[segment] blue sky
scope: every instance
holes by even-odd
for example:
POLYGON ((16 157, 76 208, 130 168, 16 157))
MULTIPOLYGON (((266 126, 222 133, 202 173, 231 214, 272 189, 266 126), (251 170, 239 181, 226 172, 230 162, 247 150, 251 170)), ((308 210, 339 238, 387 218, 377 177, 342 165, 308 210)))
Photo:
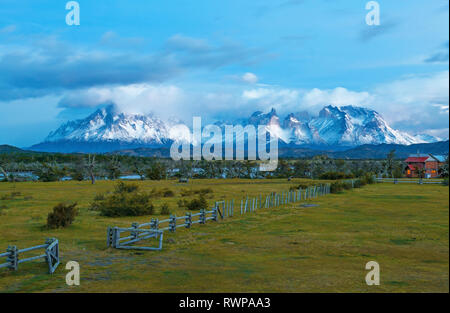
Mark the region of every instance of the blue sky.
POLYGON ((113 103, 121 110, 136 113, 153 113, 163 118, 175 117, 188 120, 195 114, 210 119, 226 119, 246 116, 257 110, 268 111, 272 106, 281 114, 305 110, 315 113, 325 105, 359 105, 375 109, 394 127, 412 133, 427 133, 448 139, 448 93, 449 13, 448 0, 418 1, 380 1, 380 26, 368 26, 365 22, 367 1, 351 0, 255 0, 251 1, 181 0, 156 1, 80 0, 80 26, 66 26, 66 1, 54 0, 41 1, 0 0, 0 142, 24 147, 42 141, 48 133, 66 120, 80 118, 107 103, 113 103))

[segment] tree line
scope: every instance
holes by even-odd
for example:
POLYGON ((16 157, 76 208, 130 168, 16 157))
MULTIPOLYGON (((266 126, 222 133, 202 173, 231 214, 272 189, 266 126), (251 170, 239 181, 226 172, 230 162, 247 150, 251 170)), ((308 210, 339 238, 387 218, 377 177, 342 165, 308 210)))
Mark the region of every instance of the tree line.
MULTIPOLYGON (((179 178, 288 178, 293 177, 319 179, 337 179, 361 177, 367 173, 384 177, 399 178, 403 176, 406 165, 403 161, 395 159, 395 149, 388 154, 384 160, 355 160, 333 159, 325 155, 316 156, 309 159, 279 159, 277 170, 270 172, 259 171, 259 161, 237 161, 219 160, 215 161, 197 160, 177 160, 149 157, 97 154, 4 154, 0 154, 0 173, 4 181, 17 181, 21 179, 19 173, 24 172, 30 172, 37 176, 40 181, 57 181, 69 176, 72 180, 89 180, 94 184, 97 178, 115 180, 122 175, 136 175, 141 179, 160 180, 174 177, 179 178)), ((448 159, 439 171, 442 177, 448 177, 448 159)), ((425 173, 419 173, 423 169, 417 169, 419 178, 425 173)))

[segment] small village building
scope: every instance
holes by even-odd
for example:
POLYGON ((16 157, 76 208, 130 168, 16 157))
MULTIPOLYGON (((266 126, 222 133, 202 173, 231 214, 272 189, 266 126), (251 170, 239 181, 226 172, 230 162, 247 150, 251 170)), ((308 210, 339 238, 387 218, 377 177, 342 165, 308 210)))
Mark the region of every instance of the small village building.
POLYGON ((419 169, 425 169, 424 178, 432 178, 439 177, 439 168, 442 166, 446 159, 446 157, 441 155, 423 154, 413 154, 408 157, 404 162, 408 164, 405 169, 405 173, 407 177, 412 178, 418 177, 416 170, 419 169))
POLYGON ((406 176, 410 178, 417 177, 418 177, 417 173, 416 172, 417 169, 421 169, 425 167, 425 161, 429 158, 429 154, 413 154, 415 155, 410 155, 405 161, 407 164, 405 171, 406 176))
POLYGON ((426 160, 425 161, 425 167, 426 171, 425 173, 425 177, 428 178, 438 177, 439 175, 439 169, 444 163, 446 159, 446 157, 441 155, 434 155, 430 154, 430 157, 426 160))

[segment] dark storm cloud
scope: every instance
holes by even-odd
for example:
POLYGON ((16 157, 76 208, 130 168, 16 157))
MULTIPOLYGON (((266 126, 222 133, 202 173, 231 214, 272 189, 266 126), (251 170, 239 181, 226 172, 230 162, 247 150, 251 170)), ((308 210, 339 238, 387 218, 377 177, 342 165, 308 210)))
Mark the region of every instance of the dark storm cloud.
POLYGON ((118 84, 122 85, 145 82, 161 83, 179 75, 185 71, 195 69, 203 69, 212 70, 232 64, 244 64, 255 61, 264 51, 253 49, 248 49, 236 44, 227 44, 219 46, 213 46, 200 39, 176 35, 169 39, 161 50, 153 54, 142 54, 127 52, 110 52, 73 49, 65 44, 56 40, 42 41, 27 49, 11 48, 0 56, 0 100, 8 100, 39 96, 64 90, 118 84))

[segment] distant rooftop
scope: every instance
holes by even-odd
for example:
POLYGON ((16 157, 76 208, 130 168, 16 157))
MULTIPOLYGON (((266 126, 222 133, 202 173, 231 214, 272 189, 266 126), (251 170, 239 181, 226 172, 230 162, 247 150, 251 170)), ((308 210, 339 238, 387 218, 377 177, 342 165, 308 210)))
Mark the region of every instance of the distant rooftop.
POLYGON ((413 155, 411 155, 404 161, 407 163, 422 163, 426 161, 430 156, 428 155, 417 156, 417 154, 413 155))
POLYGON ((437 161, 442 163, 445 162, 446 158, 446 156, 442 155, 431 155, 430 153, 430 157, 436 159, 437 161))
POLYGON ((412 158, 416 158, 429 157, 430 155, 431 154, 426 154, 414 153, 415 154, 411 154, 408 156, 412 158))

